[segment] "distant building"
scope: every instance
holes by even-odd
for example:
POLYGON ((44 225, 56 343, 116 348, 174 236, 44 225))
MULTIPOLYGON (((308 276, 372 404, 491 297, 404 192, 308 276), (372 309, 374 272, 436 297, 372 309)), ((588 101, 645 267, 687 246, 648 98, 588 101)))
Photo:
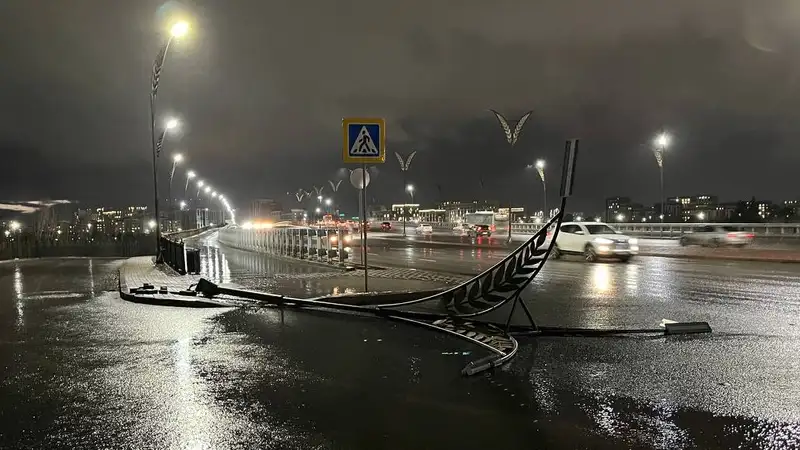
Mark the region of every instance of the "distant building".
POLYGON ((391 211, 385 214, 381 219, 386 220, 402 220, 404 213, 407 220, 413 220, 419 218, 420 204, 413 203, 415 204, 393 204, 391 207, 391 211))
POLYGON ((270 199, 256 199, 251 203, 250 216, 253 219, 279 219, 281 212, 281 206, 277 201, 270 199))
POLYGON ((470 202, 452 201, 446 201, 440 203, 436 209, 444 210, 445 222, 455 223, 463 219, 464 215, 468 213, 473 213, 479 211, 492 211, 497 212, 499 206, 499 202, 493 201, 474 201, 470 202))

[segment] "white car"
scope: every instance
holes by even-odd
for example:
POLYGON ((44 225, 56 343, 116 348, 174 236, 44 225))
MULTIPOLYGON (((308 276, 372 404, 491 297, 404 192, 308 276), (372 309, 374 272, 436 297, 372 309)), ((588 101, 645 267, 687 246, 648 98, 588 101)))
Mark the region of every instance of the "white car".
POLYGON ((586 261, 593 262, 601 258, 614 258, 625 262, 638 253, 639 249, 638 239, 623 235, 605 223, 595 222, 567 222, 561 224, 551 256, 556 259, 565 254, 578 254, 583 256, 586 261))
POLYGON ((432 234, 433 230, 432 226, 429 224, 421 224, 416 227, 416 233, 419 234, 432 234))

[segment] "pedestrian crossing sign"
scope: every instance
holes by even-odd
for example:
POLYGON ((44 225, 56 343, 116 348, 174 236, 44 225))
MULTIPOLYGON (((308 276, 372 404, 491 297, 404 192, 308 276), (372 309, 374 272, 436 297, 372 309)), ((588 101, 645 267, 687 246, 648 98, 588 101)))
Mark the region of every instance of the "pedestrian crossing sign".
POLYGON ((385 162, 385 142, 386 132, 385 119, 381 118, 344 118, 342 123, 343 129, 343 159, 345 163, 381 163, 385 162))

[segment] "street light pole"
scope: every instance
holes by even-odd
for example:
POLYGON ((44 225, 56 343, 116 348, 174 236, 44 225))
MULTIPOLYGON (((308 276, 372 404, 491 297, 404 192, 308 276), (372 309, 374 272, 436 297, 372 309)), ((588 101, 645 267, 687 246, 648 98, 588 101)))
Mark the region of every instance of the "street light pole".
POLYGON ((665 219, 665 208, 664 185, 664 153, 670 142, 670 135, 665 132, 661 132, 654 140, 654 153, 660 174, 660 195, 661 199, 660 218, 661 223, 663 223, 665 219))
MULTIPOLYGON (((406 174, 410 167, 412 161, 417 152, 414 151, 407 155, 409 156, 404 157, 399 153, 395 151, 395 155, 399 162, 401 170, 403 183, 404 188, 407 189, 411 186, 406 185, 406 174)), ((403 236, 406 236, 406 223, 407 209, 405 206, 402 208, 403 216, 403 236)), ((413 187, 411 187, 411 192, 412 204, 413 202, 413 187)))
MULTIPOLYGON (((495 110, 490 110, 496 117, 504 132, 506 140, 512 149, 518 140, 520 134, 525 124, 532 113, 532 110, 523 115, 516 123, 515 127, 512 131, 505 117, 495 110)), ((512 240, 512 232, 511 209, 510 203, 509 203, 507 216, 508 238, 509 244, 512 240)))
POLYGON ((171 169, 168 188, 169 209, 171 209, 173 199, 172 194, 172 186, 174 175, 176 168, 177 164, 183 160, 183 156, 180 154, 175 154, 173 157, 173 163, 171 169))
MULTIPOLYGON (((150 105, 150 121, 153 171, 154 195, 154 207, 156 227, 156 264, 160 264, 164 262, 161 246, 161 234, 158 183, 158 169, 157 160, 160 147, 156 141, 155 120, 155 101, 157 94, 162 68, 164 63, 173 38, 182 36, 187 33, 189 28, 188 23, 184 22, 180 22, 175 24, 172 28, 168 39, 157 55, 154 63, 151 78, 150 105)), ((158 141, 163 141, 165 135, 158 141)))
POLYGON ((196 176, 195 172, 190 170, 191 171, 188 171, 186 175, 186 179, 184 196, 185 198, 188 194, 188 186, 191 179, 192 179, 196 176))
POLYGON ((550 216, 547 205, 547 194, 545 176, 544 170, 545 164, 544 160, 537 160, 537 161, 535 166, 541 180, 543 188, 543 221, 546 223, 550 216))
MULTIPOLYGON (((411 203, 412 205, 414 202, 414 190, 415 190, 413 185, 408 185, 406 188, 410 195, 411 203)), ((404 234, 405 232, 405 213, 404 215, 404 234)), ((404 213, 406 209, 404 207, 404 213)))

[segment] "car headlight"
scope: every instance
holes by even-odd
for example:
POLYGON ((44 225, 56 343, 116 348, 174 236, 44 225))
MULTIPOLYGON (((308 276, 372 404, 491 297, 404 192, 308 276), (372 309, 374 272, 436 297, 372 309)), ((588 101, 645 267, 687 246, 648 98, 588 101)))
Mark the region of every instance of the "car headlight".
POLYGON ((613 241, 609 239, 605 238, 595 238, 594 241, 595 243, 603 245, 609 245, 613 243, 613 241))
POLYGON ((636 238, 632 238, 627 242, 631 245, 638 245, 638 239, 636 238))

